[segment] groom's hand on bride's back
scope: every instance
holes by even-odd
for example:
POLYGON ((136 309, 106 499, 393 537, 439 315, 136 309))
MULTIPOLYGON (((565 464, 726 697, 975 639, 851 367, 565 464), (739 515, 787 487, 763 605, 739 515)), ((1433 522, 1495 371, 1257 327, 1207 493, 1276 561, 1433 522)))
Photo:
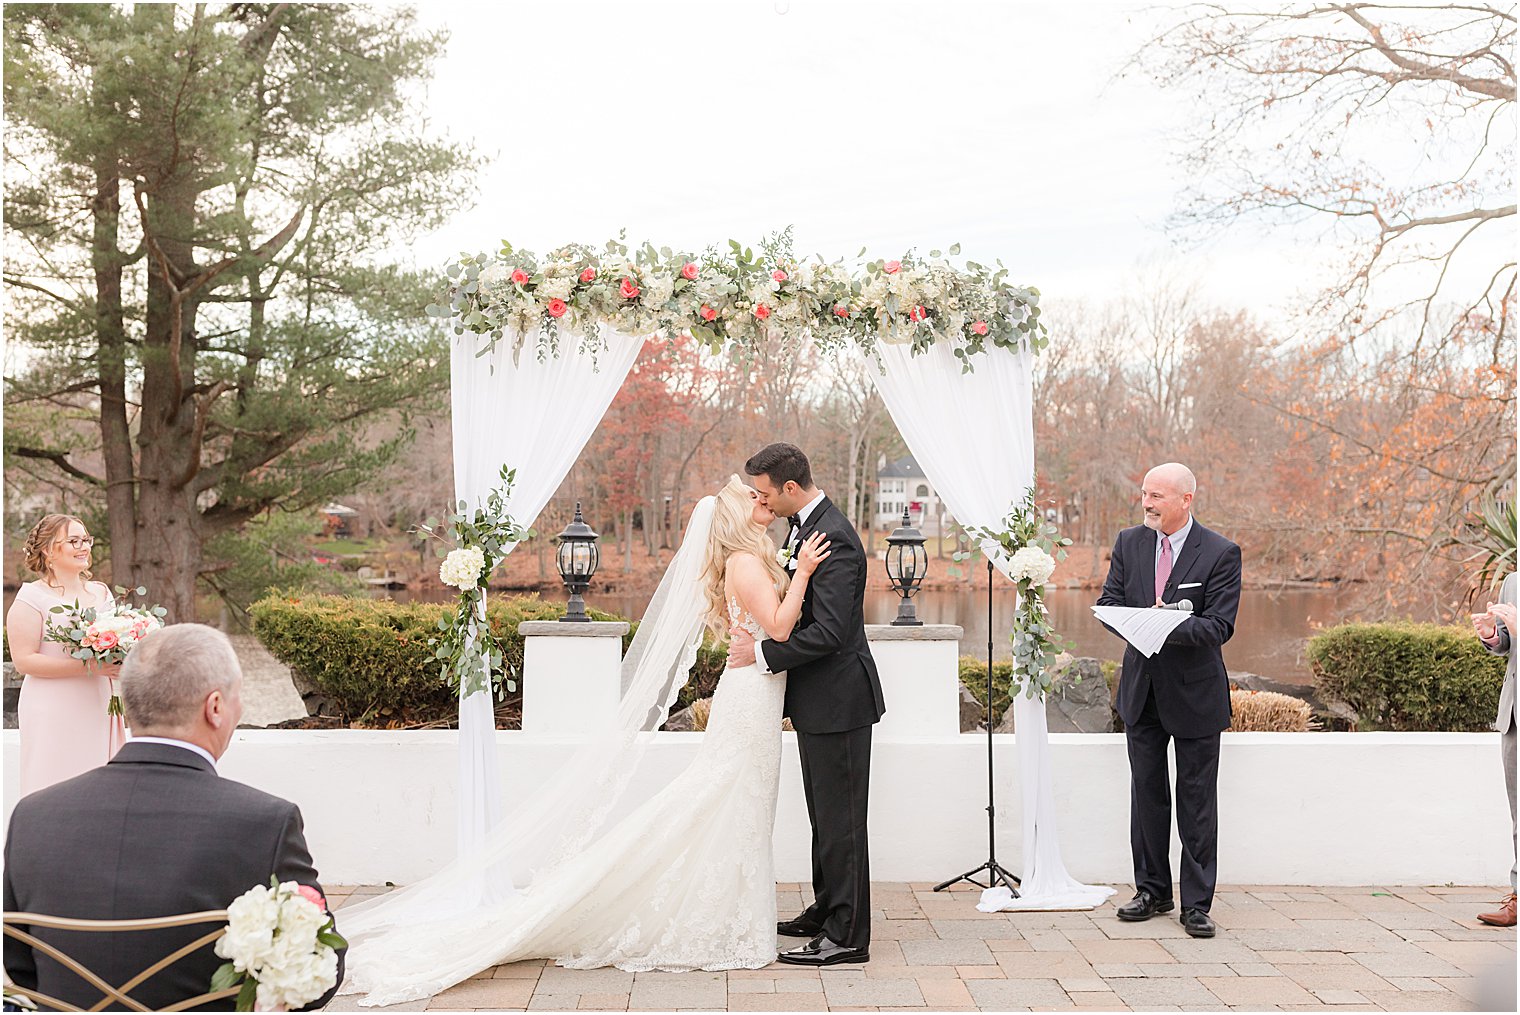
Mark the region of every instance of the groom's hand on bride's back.
POLYGON ((741 626, 737 625, 730 630, 730 640, 727 664, 729 668, 737 668, 751 665, 755 663, 754 639, 751 633, 741 626))

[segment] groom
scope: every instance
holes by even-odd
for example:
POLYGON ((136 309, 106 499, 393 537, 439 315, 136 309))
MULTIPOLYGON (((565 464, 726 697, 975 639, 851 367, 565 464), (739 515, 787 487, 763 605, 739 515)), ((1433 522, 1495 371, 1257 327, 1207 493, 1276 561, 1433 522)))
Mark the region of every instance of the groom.
POLYGON ((765 672, 787 671, 785 711, 797 733, 806 802, 813 832, 812 853, 814 902, 799 916, 778 925, 779 935, 810 937, 809 943, 778 955, 781 962, 816 966, 869 961, 870 925, 867 807, 872 725, 885 713, 882 689, 864 631, 863 604, 867 562, 857 532, 813 482, 807 455, 791 444, 773 443, 761 449, 745 464, 762 501, 776 516, 790 516, 786 568, 794 572, 796 548, 814 531, 826 534, 831 552, 811 578, 797 628, 785 643, 762 639, 758 644, 740 627, 733 632, 728 662, 734 668, 755 663, 765 672))

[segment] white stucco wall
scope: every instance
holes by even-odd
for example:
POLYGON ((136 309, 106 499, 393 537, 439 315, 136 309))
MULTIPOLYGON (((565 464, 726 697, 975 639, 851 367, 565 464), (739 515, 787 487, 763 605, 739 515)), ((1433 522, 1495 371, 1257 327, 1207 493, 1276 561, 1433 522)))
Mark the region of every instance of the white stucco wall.
MULTIPOLYGON (((1510 829, 1496 734, 1316 733, 1308 734, 1226 734, 1221 765, 1220 883, 1319 884, 1503 884, 1510 865, 1510 829)), ((310 731, 241 731, 221 765, 222 773, 301 804, 309 841, 323 878, 333 884, 407 882, 429 873, 451 856, 454 833, 455 732, 310 731)), ((872 771, 871 856, 874 879, 935 882, 959 873, 986 859, 985 736, 959 734, 923 737, 881 736, 875 746, 872 771)), ((1058 734, 1051 736, 1061 837, 1068 868, 1082 880, 1126 882, 1131 876, 1128 840, 1128 772, 1123 735, 1058 734)), ((775 843, 778 880, 807 880, 809 836, 793 735, 787 733, 775 843)), ((508 807, 574 747, 574 739, 501 731, 497 741, 508 807)), ((996 747, 1000 862, 1018 871, 1021 846, 1014 737, 998 735, 996 747)), ((691 758, 700 734, 662 734, 654 751, 661 770, 671 772, 691 758)), ((4 808, 7 821, 17 794, 18 733, 3 732, 4 808)))

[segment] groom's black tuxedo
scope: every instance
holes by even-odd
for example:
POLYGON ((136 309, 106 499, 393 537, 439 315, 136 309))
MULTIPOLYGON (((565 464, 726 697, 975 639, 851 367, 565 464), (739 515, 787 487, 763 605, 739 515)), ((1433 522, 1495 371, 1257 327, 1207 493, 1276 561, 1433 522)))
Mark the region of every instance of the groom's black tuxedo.
MULTIPOLYGON (((1221 732, 1230 725, 1231 707, 1222 646, 1233 635, 1241 590, 1242 565, 1240 547, 1194 520, 1160 598, 1167 604, 1189 599, 1195 609, 1149 660, 1127 645, 1116 699, 1125 726, 1131 771, 1131 835, 1136 887, 1163 901, 1173 899, 1169 854, 1172 801, 1166 745, 1173 739, 1177 765, 1176 794, 1178 835, 1182 843, 1181 906, 1206 911, 1211 907, 1217 872, 1217 780, 1221 732)), ((1136 525, 1120 532, 1098 605, 1149 607, 1154 604, 1158 531, 1136 525)))
POLYGON ((830 543, 830 555, 810 579, 797 627, 787 642, 767 642, 763 651, 770 670, 788 672, 784 713, 798 732, 819 733, 841 732, 877 723, 885 710, 881 684, 865 633, 862 611, 868 564, 856 530, 825 496, 801 527, 793 542, 799 546, 814 532, 822 532, 830 543))
MULTIPOLYGON (((320 888, 305 840, 298 806, 219 775, 201 755, 175 745, 128 742, 109 764, 21 798, 16 804, 5 843, 4 910, 85 919, 137 919, 225 909, 238 895, 272 877, 320 888)), ((108 935, 35 929, 35 936, 62 949, 117 987, 156 961, 216 927, 200 925, 169 930, 108 935)), ((87 1009, 104 995, 44 954, 6 936, 3 955, 6 972, 22 991, 32 988, 87 1009)), ((222 963, 208 944, 154 976, 129 994, 153 1011, 208 991, 212 975, 222 963)), ((337 987, 308 1007, 319 1008, 335 995, 337 987)), ((232 998, 213 1005, 213 1010, 233 1010, 232 998)), ((343 956, 340 952, 338 978, 343 979, 343 956)))
POLYGON ((870 937, 870 883, 867 828, 871 731, 885 710, 881 685, 865 634, 863 608, 867 563, 857 532, 825 496, 799 528, 791 545, 798 546, 814 532, 822 532, 830 542, 830 555, 810 578, 797 628, 786 642, 764 641, 758 651, 771 671, 787 671, 785 714, 796 728, 806 802, 813 831, 812 854, 814 901, 799 919, 802 924, 819 928, 834 943, 853 949, 867 949, 870 937))

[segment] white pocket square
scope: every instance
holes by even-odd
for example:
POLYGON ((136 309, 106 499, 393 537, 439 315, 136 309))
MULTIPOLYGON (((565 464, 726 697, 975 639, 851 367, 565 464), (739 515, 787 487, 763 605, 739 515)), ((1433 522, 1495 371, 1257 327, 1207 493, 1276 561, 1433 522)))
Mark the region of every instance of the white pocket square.
POLYGON ((1203 583, 1201 582, 1194 582, 1192 583, 1184 583, 1178 586, 1178 590, 1197 587, 1201 587, 1203 583))

